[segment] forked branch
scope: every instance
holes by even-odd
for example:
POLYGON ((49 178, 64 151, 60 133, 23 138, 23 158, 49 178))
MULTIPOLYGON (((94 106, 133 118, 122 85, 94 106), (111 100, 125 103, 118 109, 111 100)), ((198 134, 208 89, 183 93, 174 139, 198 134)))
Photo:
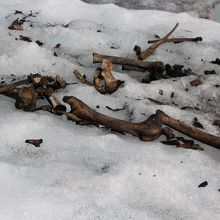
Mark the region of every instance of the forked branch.
POLYGON ((171 31, 165 36, 158 41, 156 42, 147 49, 139 54, 138 57, 139 60, 143 60, 150 56, 150 55, 154 54, 155 50, 161 45, 166 42, 170 35, 175 31, 178 26, 178 22, 171 31))

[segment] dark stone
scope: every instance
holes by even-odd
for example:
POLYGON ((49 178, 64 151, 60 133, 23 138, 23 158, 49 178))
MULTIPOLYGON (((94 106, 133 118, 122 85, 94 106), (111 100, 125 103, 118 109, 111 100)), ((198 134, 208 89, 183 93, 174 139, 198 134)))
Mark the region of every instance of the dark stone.
POLYGON ((220 65, 220 59, 218 58, 217 57, 215 61, 211 61, 210 63, 220 65))
POLYGON ((201 183, 201 185, 200 183, 198 187, 200 188, 201 187, 205 187, 209 184, 207 183, 209 182, 205 181, 201 183))
POLYGON ((215 70, 205 70, 204 73, 206 75, 210 75, 217 74, 215 70))
POLYGON ((57 44, 56 45, 54 48, 58 48, 62 45, 59 43, 57 44))
POLYGON ((42 46, 44 43, 38 40, 36 41, 35 42, 40 46, 42 46))

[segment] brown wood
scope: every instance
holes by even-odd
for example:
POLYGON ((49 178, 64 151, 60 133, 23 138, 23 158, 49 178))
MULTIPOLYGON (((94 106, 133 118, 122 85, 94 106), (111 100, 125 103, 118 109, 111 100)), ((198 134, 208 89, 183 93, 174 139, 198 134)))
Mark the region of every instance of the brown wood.
POLYGON ((196 140, 214 147, 220 149, 220 137, 204 132, 196 128, 194 128, 179 121, 174 119, 167 115, 162 111, 161 110, 157 110, 157 113, 160 117, 162 122, 168 126, 173 128, 178 131, 196 140))
POLYGON ((122 66, 122 70, 136 71, 140 72, 144 72, 147 71, 143 68, 135 66, 123 65, 122 66))
POLYGON ((169 37, 176 29, 178 26, 178 22, 171 31, 165 36, 158 41, 156 42, 147 49, 139 54, 138 57, 139 60, 143 60, 147 58, 149 56, 153 54, 154 54, 155 50, 161 45, 166 42, 166 41, 169 37))
POLYGON ((160 136, 161 132, 162 126, 160 119, 157 114, 155 114, 151 116, 146 120, 142 122, 137 123, 133 123, 125 121, 108 116, 102 114, 97 112, 84 103, 80 100, 75 97, 71 96, 64 96, 63 101, 71 106, 71 110, 70 113, 74 115, 76 117, 82 120, 94 123, 105 126, 106 127, 118 132, 127 133, 132 135, 137 136, 142 140, 147 141, 151 141, 156 139, 160 136))
POLYGON ((40 144, 43 143, 43 139, 28 139, 24 142, 26 143, 34 145, 36 147, 40 147, 40 144))
MULTIPOLYGON (((198 37, 194 38, 171 38, 167 39, 164 43, 171 43, 169 42, 176 43, 180 43, 188 41, 191 42, 195 42, 202 41, 202 38, 201 37, 198 37)), ((160 39, 150 40, 149 39, 148 43, 155 43, 161 40, 162 40, 162 38, 158 38, 160 39)))
POLYGON ((212 135, 208 133, 204 132, 185 124, 184 123, 172 118, 164 113, 163 111, 159 110, 156 111, 156 114, 152 115, 146 120, 142 122, 136 123, 132 123, 101 114, 92 109, 87 105, 83 102, 75 97, 71 96, 64 96, 63 101, 71 106, 71 110, 69 114, 71 114, 80 119, 89 122, 92 124, 102 125, 115 131, 124 133, 128 133, 138 137, 142 140, 147 141, 151 141, 157 139, 161 135, 162 131, 162 124, 164 124, 175 129, 176 130, 196 140, 214 147, 220 150, 220 137, 212 135))
POLYGON ((102 63, 104 59, 106 59, 110 60, 113 64, 126 65, 139 67, 149 71, 153 71, 153 70, 161 72, 163 72, 165 67, 164 66, 163 62, 159 61, 151 62, 146 62, 138 60, 132 59, 133 58, 121 57, 111 56, 103 55, 95 53, 93 53, 93 63, 102 63))

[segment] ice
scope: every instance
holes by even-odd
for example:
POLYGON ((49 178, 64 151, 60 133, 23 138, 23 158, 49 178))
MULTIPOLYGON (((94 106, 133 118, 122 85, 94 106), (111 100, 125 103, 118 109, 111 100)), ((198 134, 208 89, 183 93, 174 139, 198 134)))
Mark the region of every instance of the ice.
POLYGON ((127 1, 121 0, 82 0, 88 3, 99 4, 113 3, 120 6, 131 9, 150 9, 163 10, 173 12, 181 12, 185 11, 190 13, 195 16, 198 15, 203 18, 209 18, 211 13, 211 11, 220 1, 218 0, 166 0, 159 0, 155 1, 153 0, 125 0, 127 1))
MULTIPOLYGON (((195 18, 186 13, 174 13, 150 10, 134 11, 110 4, 96 6, 77 0, 38 0, 15 0, 11 1, 1 0, 0 5, 0 59, 1 79, 9 83, 14 77, 11 73, 22 79, 25 75, 39 72, 46 75, 60 75, 70 82, 79 82, 55 93, 61 101, 64 95, 74 95, 99 112, 118 118, 134 122, 145 120, 159 108, 173 117, 191 125, 195 116, 203 125, 205 131, 220 136, 220 129, 211 123, 220 117, 220 91, 216 85, 220 85, 220 67, 209 62, 219 57, 220 43, 219 35, 220 24, 208 20, 195 18), (148 84, 139 83, 145 74, 134 72, 128 74, 118 68, 113 71, 115 78, 126 81, 124 86, 111 95, 101 95, 93 88, 80 83, 73 75, 73 70, 78 69, 91 80, 97 65, 92 65, 92 52, 109 55, 135 57, 133 50, 134 45, 139 45, 145 50, 148 46, 147 41, 154 38, 154 33, 163 36, 174 26, 177 21, 179 25, 173 36, 193 37, 202 36, 204 41, 198 43, 164 44, 147 60, 152 61, 160 60, 171 65, 181 64, 190 69, 197 75, 179 78, 158 80, 148 84), (12 31, 7 28, 21 14, 13 15, 15 10, 20 10, 26 14, 39 12, 35 17, 27 18, 33 23, 25 22, 23 31, 12 31), (199 77, 204 83, 197 87, 191 87, 189 82, 199 77), (21 34, 32 38, 32 43, 16 40, 21 34), (205 76, 204 70, 216 69, 217 75, 205 76), (109 110, 106 106, 126 109, 116 112, 109 110), (163 105, 154 104, 148 98, 160 101, 163 105), (40 47, 34 42, 39 39, 44 44, 40 47), (180 110, 186 106, 199 109, 180 110), (58 43, 62 45, 58 48, 54 48, 58 43), (163 89, 163 96, 158 92, 163 89), (173 91, 174 97, 170 98, 173 91)), ((152 142, 142 142, 138 138, 113 132, 106 129, 92 126, 79 126, 69 121, 63 116, 59 117, 45 112, 28 113, 16 109, 12 99, 0 95, 0 173, 0 219, 9 220, 61 219, 68 220, 77 219, 102 220, 117 219, 188 220, 206 220, 219 219, 220 215, 219 181, 220 157, 219 150, 200 143, 205 151, 195 151, 162 145, 160 142, 164 137, 152 142), (43 143, 39 149, 25 143, 25 140, 30 138, 43 138, 43 143), (208 186, 198 189, 198 184, 208 180, 208 186)))

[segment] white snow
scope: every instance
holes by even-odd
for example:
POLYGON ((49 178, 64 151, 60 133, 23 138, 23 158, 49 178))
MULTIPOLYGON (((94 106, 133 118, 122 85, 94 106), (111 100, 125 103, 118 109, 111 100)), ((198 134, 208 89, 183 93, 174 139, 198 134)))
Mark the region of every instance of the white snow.
MULTIPOLYGON (((45 112, 28 113, 15 109, 13 99, 0 96, 0 201, 0 219, 7 220, 51 220, 89 219, 94 220, 112 219, 159 220, 211 220, 220 218, 220 172, 220 151, 202 144, 204 151, 187 150, 160 144, 164 137, 152 142, 142 142, 138 138, 111 132, 105 129, 88 126, 80 127, 62 117, 55 116, 45 112), (25 140, 30 138, 42 138, 44 142, 39 149, 25 143, 25 140), (198 189, 198 184, 208 180, 208 186, 198 189)), ((92 88, 82 84, 72 85, 56 94, 62 100, 63 95, 74 95, 95 109, 99 105, 98 111, 124 120, 139 121, 146 119, 158 109, 161 109, 173 117, 190 124, 195 116, 204 125, 205 131, 220 136, 220 129, 211 123, 220 117, 220 91, 215 85, 220 85, 220 66, 208 63, 220 56, 220 24, 208 20, 194 18, 185 13, 176 14, 168 12, 144 10, 140 11, 128 10, 111 4, 105 5, 90 5, 78 0, 31 0, 0 0, 0 64, 1 76, 9 82, 13 74, 22 77, 31 73, 50 75, 60 74, 69 82, 79 82, 72 74, 74 69, 78 69, 92 79, 96 65, 92 64, 92 52, 110 55, 128 56, 135 58, 133 48, 136 43, 143 48, 148 48, 147 40, 154 38, 154 33, 162 36, 170 30, 178 20, 179 26, 173 36, 197 37, 202 35, 203 41, 198 43, 166 44, 159 48, 156 53, 147 60, 161 60, 165 63, 182 64, 198 75, 180 78, 155 81, 150 84, 143 84, 139 81, 143 74, 122 72, 114 72, 115 77, 126 81, 125 86, 111 95, 102 95, 92 88), (24 25, 24 31, 12 31, 7 29, 11 22, 22 15, 14 15, 14 10, 20 10, 27 14, 32 10, 38 16, 27 18, 32 22, 33 28, 27 21, 24 25), (191 87, 189 82, 198 77, 205 83, 197 87, 191 87), (33 43, 15 40, 20 34, 31 37, 33 43), (107 109, 105 105, 115 108, 127 107, 124 111, 113 112, 107 109), (203 71, 216 69, 217 75, 205 76, 203 71), (148 97, 161 101, 165 105, 158 105, 148 101, 148 97), (185 106, 197 107, 201 110, 180 110, 185 106), (35 42, 37 39, 45 43, 40 48, 35 42), (59 42, 62 47, 55 49, 54 46, 59 42), (174 99, 170 98, 172 92, 175 92, 174 99), (159 90, 163 90, 164 95, 159 95, 159 90), (55 51, 59 57, 52 56, 55 51), (111 50, 111 46, 118 48, 111 50), (66 28, 61 25, 70 25, 66 28)))
POLYGON ((210 14, 211 14, 213 9, 220 1, 218 0, 155 0, 124 0, 83 0, 84 2, 96 4, 100 4, 113 3, 122 7, 128 8, 131 9, 150 9, 163 10, 173 12, 189 12, 195 16, 198 16, 204 18, 210 18, 210 14))

